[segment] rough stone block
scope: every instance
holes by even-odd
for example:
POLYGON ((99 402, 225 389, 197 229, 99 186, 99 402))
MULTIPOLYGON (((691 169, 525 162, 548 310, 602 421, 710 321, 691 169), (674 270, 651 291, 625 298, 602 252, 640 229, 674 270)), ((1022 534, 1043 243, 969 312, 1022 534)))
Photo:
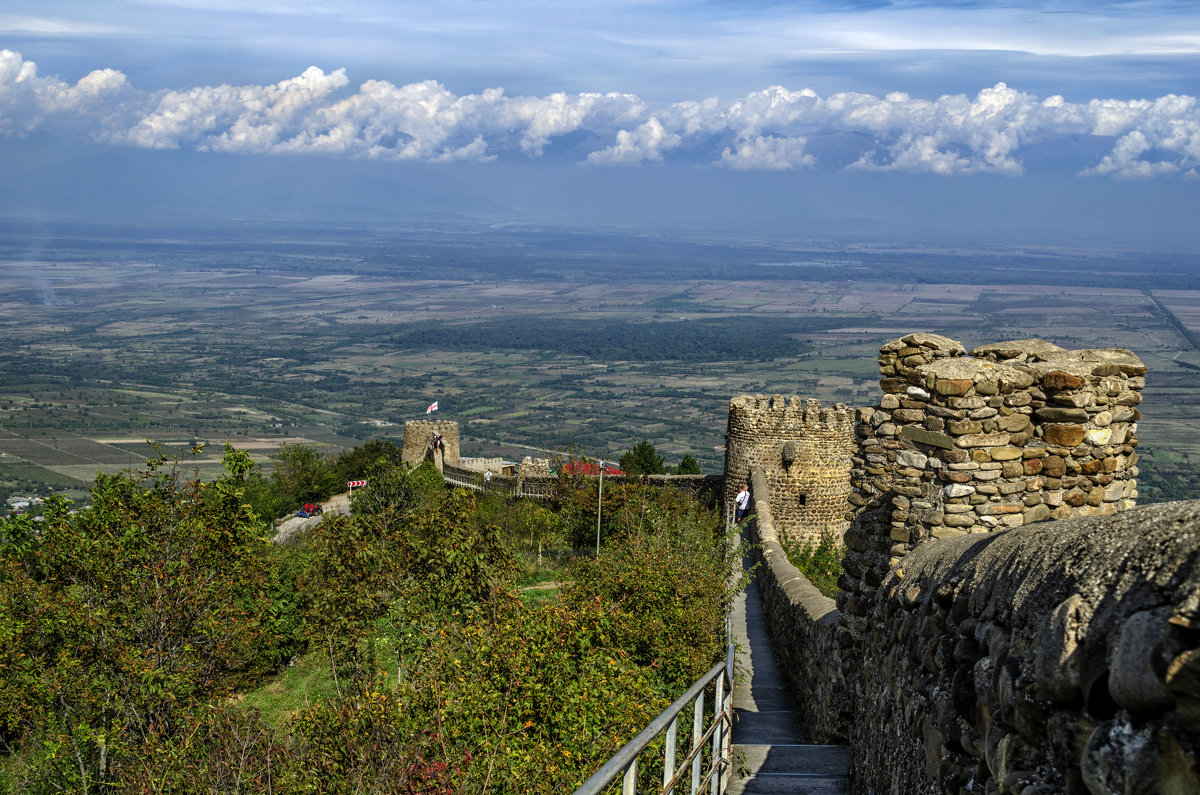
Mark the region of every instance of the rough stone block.
POLYGON ((954 379, 946 378, 937 380, 934 388, 937 394, 944 396, 965 396, 975 385, 974 379, 954 379))
POLYGON ((954 439, 947 435, 930 431, 914 426, 903 426, 899 432, 899 437, 915 442, 951 450, 954 446, 954 439))
POLYGON ((1085 379, 1073 374, 1059 370, 1054 370, 1049 372, 1043 377, 1042 382, 1043 387, 1056 390, 1067 389, 1078 389, 1084 386, 1086 383, 1085 379))
POLYGON ((954 435, 977 434, 982 432, 982 425, 980 422, 971 420, 955 420, 947 423, 947 428, 950 433, 954 435))
POLYGON ((1016 460, 1003 462, 1003 466, 1001 472, 1002 476, 1006 479, 1012 479, 1021 477, 1024 473, 1024 469, 1022 463, 1016 460))
POLYGON ((1043 432, 1043 437, 1047 443, 1067 447, 1075 447, 1083 441, 1085 433, 1085 429, 1077 425, 1051 424, 1044 427, 1043 432))
POLYGON ((955 441, 955 445, 962 448, 983 447, 991 447, 1007 445, 1010 440, 1010 434, 1006 433, 995 433, 991 434, 969 434, 958 437, 955 441))
POLYGON ((1088 413, 1084 408, 1045 407, 1034 411, 1034 416, 1047 422, 1068 423, 1083 423, 1088 421, 1089 417, 1088 413))
POLYGON ((989 452, 993 461, 1007 461, 1020 459, 1022 454, 1021 448, 1010 446, 1004 446, 1002 447, 992 448, 989 452))

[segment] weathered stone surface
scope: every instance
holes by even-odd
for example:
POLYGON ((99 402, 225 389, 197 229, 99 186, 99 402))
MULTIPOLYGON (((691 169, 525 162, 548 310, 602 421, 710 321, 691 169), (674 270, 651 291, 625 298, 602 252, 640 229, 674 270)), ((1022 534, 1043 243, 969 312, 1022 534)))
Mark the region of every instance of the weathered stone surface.
POLYGON ((1075 447, 1083 441, 1085 434, 1085 429, 1077 425, 1053 424, 1043 427, 1043 438, 1047 443, 1066 447, 1075 447))
POLYGON ((995 433, 991 434, 969 434, 958 437, 955 441, 955 445, 962 448, 983 447, 991 447, 1007 445, 1010 440, 1010 434, 1006 433, 995 433))
POLYGON ((912 441, 937 447, 946 448, 951 448, 955 445, 953 438, 944 434, 929 431, 913 426, 904 426, 899 433, 900 437, 912 441))
POLYGON ((1037 338, 999 342, 978 346, 970 351, 970 356, 995 360, 1002 360, 1032 357, 1036 359, 1055 354, 1068 354, 1067 350, 1045 340, 1037 338))

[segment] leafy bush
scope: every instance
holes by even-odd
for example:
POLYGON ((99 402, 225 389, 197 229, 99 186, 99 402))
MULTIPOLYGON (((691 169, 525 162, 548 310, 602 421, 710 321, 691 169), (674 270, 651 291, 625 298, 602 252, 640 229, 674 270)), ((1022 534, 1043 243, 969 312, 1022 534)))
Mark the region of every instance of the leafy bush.
POLYGON ((823 529, 817 543, 808 541, 800 543, 794 539, 786 538, 782 545, 790 562, 800 570, 821 593, 834 599, 839 591, 838 580, 843 571, 842 564, 845 552, 839 536, 831 530, 823 529))
POLYGON ((734 594, 744 583, 731 583, 733 563, 738 552, 732 538, 726 536, 717 515, 701 509, 695 501, 663 501, 664 492, 677 496, 672 490, 642 489, 643 503, 636 522, 621 533, 620 542, 604 546, 597 557, 579 559, 570 569, 571 584, 563 589, 561 597, 566 605, 577 608, 596 600, 614 606, 622 645, 638 663, 653 670, 665 689, 680 693, 722 656, 725 648, 725 615, 734 594))
POLYGON ((621 647, 623 631, 612 607, 593 600, 570 609, 558 604, 529 608, 510 598, 496 603, 493 612, 478 612, 464 622, 436 633, 400 692, 406 711, 421 716, 429 728, 444 735, 450 758, 473 757, 457 785, 467 792, 512 793, 560 793, 574 790, 669 702, 655 693, 654 682, 628 651, 621 647))
POLYGON ((280 615, 288 599, 286 585, 278 586, 264 524, 242 499, 242 485, 251 465, 247 454, 227 449, 224 475, 208 485, 186 477, 163 457, 141 473, 97 477, 90 508, 73 515, 64 501, 53 501, 33 538, 19 519, 0 522, 0 563, 0 729, 6 739, 19 740, 38 762, 41 780, 47 788, 86 789, 90 783, 106 780, 127 749, 151 735, 173 738, 182 728, 192 710, 250 684, 285 660, 299 644, 294 625, 280 615))
MULTIPOLYGON (((620 478, 606 479, 603 486, 600 529, 601 540, 605 545, 612 539, 623 538, 633 530, 643 526, 648 516, 680 514, 686 516, 689 512, 697 509, 694 498, 684 492, 667 487, 645 486, 636 481, 620 478)), ((562 518, 563 529, 567 542, 577 549, 595 548, 596 538, 599 478, 564 478, 564 487, 558 496, 557 508, 562 518)))

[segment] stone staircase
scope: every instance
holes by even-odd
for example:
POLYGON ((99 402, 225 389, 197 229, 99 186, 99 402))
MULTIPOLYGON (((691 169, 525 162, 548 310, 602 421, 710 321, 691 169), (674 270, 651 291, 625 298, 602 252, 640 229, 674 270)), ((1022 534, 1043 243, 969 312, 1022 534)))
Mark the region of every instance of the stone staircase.
POLYGON ((794 793, 820 795, 847 795, 849 752, 845 746, 807 744, 782 676, 773 656, 756 583, 752 583, 734 605, 733 630, 741 651, 737 655, 733 705, 736 717, 733 730, 735 770, 731 777, 728 792, 732 795, 768 793, 794 793), (737 768, 749 770, 745 778, 738 775, 737 768))

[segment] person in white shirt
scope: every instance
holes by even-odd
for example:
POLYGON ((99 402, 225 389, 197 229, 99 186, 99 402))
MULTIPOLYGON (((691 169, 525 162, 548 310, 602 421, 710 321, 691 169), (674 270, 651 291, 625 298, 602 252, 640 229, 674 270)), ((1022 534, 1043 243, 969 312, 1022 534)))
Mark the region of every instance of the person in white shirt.
POLYGON ((749 486, 744 484, 740 489, 735 499, 735 506, 736 510, 735 519, 737 523, 741 522, 749 510, 750 498, 749 486))

